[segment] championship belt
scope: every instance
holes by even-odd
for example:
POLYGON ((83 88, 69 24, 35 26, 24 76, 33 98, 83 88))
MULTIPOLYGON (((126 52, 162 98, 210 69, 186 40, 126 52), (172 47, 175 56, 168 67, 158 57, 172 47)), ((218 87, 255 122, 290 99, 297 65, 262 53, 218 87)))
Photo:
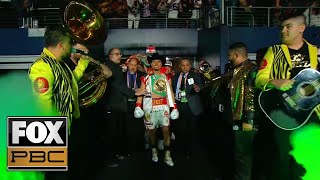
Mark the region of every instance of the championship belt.
POLYGON ((163 76, 153 75, 152 78, 151 87, 152 85, 152 92, 163 97, 166 96, 167 91, 166 86, 166 81, 163 76))

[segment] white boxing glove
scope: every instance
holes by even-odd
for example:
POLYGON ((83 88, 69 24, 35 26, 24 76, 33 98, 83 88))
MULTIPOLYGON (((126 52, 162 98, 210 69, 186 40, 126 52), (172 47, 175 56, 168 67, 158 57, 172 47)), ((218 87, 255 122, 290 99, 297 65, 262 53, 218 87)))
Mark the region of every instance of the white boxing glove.
POLYGON ((176 103, 174 103, 174 106, 172 111, 170 115, 171 119, 174 120, 179 118, 179 114, 176 103))
POLYGON ((136 118, 140 118, 144 116, 144 112, 141 108, 141 103, 139 102, 137 102, 136 105, 134 112, 134 117, 136 118))

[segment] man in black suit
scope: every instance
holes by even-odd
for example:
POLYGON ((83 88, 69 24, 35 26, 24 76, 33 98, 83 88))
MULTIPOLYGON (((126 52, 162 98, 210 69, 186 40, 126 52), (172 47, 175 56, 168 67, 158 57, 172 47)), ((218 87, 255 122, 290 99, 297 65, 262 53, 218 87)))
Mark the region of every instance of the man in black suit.
MULTIPOLYGON (((144 149, 144 122, 142 118, 136 119, 134 116, 135 105, 136 101, 136 97, 132 98, 131 97, 127 97, 127 105, 128 111, 126 121, 126 137, 128 138, 129 152, 130 153, 140 151, 144 149)), ((124 74, 124 79, 126 84, 128 88, 135 90, 140 88, 141 82, 141 78, 145 76, 145 73, 138 71, 138 66, 140 62, 138 58, 139 57, 134 55, 129 57, 126 64, 127 68, 127 70, 124 74)))
POLYGON ((173 122, 174 132, 176 136, 176 141, 178 150, 182 150, 186 152, 188 157, 194 150, 191 148, 196 148, 197 146, 196 144, 197 140, 196 136, 198 123, 197 122, 198 116, 203 113, 203 109, 200 97, 199 92, 203 86, 199 75, 191 70, 191 61, 187 58, 182 58, 179 65, 181 72, 176 73, 173 78, 172 84, 174 93, 175 93, 175 98, 178 106, 178 110, 181 114, 178 120, 173 122))
POLYGON ((112 77, 108 79, 108 87, 104 95, 103 100, 103 106, 105 122, 105 142, 108 144, 105 144, 106 150, 105 154, 107 155, 107 163, 108 167, 117 167, 118 165, 116 159, 122 160, 126 157, 123 156, 128 154, 125 134, 126 124, 125 126, 126 118, 126 114, 128 113, 127 104, 127 98, 133 98, 140 95, 144 94, 144 91, 134 90, 126 86, 124 79, 122 69, 119 65, 121 61, 121 55, 120 49, 116 48, 111 48, 108 53, 108 59, 105 64, 111 69, 112 73, 112 77))

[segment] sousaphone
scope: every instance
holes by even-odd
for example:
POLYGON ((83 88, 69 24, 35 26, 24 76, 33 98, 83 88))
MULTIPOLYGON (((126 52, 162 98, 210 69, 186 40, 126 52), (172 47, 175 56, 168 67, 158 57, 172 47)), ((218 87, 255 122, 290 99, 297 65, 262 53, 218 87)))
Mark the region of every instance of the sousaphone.
MULTIPOLYGON (((105 23, 103 18, 99 12, 93 7, 85 1, 79 0, 74 1, 68 0, 64 1, 60 9, 60 18, 64 27, 68 29, 72 37, 75 41, 88 47, 91 47, 105 42, 107 35, 105 23)), ((106 89, 107 85, 106 77, 102 72, 100 65, 95 65, 94 70, 88 73, 86 72, 83 77, 78 84, 79 86, 79 106, 83 108, 89 107, 97 102, 103 95, 106 89)))

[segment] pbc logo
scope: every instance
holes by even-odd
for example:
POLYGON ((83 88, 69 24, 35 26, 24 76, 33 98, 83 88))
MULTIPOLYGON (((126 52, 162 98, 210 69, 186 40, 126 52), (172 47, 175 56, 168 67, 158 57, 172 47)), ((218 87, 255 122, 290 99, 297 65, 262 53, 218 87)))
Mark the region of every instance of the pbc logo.
POLYGON ((67 171, 68 167, 67 165, 68 149, 68 134, 67 117, 7 117, 7 122, 7 170, 21 170, 44 171, 48 171, 52 170, 57 171, 67 171))

